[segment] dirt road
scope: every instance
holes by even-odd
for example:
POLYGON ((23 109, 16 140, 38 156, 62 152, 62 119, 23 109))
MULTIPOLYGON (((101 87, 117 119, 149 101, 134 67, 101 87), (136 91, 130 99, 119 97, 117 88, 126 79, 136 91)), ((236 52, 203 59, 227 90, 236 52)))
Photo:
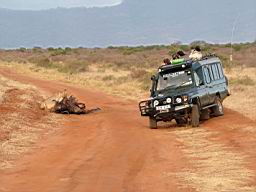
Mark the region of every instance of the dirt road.
POLYGON ((17 162, 16 167, 0 173, 0 192, 89 192, 135 192, 139 191, 152 192, 191 191, 256 191, 256 140, 255 136, 256 130, 255 122, 231 110, 226 109, 226 116, 209 120, 196 129, 188 128, 177 128, 174 124, 164 125, 157 130, 148 129, 147 119, 141 118, 139 115, 136 102, 112 97, 96 91, 92 91, 56 82, 50 82, 17 74, 6 69, 0 69, 0 74, 24 83, 32 84, 46 91, 53 93, 66 89, 71 92, 90 107, 102 107, 102 112, 84 116, 67 116, 65 125, 56 133, 40 143, 37 149, 25 156, 17 162))

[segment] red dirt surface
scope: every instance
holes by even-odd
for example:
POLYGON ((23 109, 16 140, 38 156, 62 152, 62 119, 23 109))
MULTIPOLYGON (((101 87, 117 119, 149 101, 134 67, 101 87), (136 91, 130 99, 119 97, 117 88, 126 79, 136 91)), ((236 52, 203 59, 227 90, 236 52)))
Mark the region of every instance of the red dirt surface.
POLYGON ((0 74, 23 83, 32 84, 50 93, 54 93, 66 89, 89 107, 100 107, 102 111, 94 114, 82 116, 66 116, 67 122, 64 127, 55 134, 44 140, 40 143, 38 148, 18 161, 14 168, 0 172, 0 192, 72 192, 122 192, 135 192, 139 191, 152 192, 191 191, 234 191, 233 187, 239 188, 245 191, 254 191, 256 184, 256 155, 255 122, 227 108, 225 117, 215 118, 205 122, 197 129, 175 127, 173 124, 161 126, 159 130, 149 130, 147 119, 140 117, 136 102, 112 97, 99 92, 76 87, 57 82, 51 82, 21 75, 13 72, 8 69, 0 69, 0 74), (231 157, 241 156, 241 158, 229 161, 221 167, 217 167, 210 161, 212 156, 216 157, 213 161, 224 161, 214 154, 221 152, 231 157), (211 175, 222 176, 229 179, 225 182, 212 180, 203 180, 211 175), (205 150, 210 154, 206 157, 199 155, 205 150), (213 145, 217 151, 206 150, 213 145), (187 142, 192 135, 192 142, 187 142), (237 181, 236 174, 240 174, 237 181), (202 137, 205 132, 207 136, 202 137), (211 146, 207 146, 208 141, 211 146))

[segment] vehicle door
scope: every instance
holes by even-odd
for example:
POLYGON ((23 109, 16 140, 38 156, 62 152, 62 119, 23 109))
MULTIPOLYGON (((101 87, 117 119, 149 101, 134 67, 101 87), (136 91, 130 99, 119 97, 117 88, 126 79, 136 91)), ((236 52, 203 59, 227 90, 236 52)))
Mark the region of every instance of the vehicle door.
POLYGON ((196 70, 194 74, 195 82, 197 88, 198 96, 200 100, 201 106, 205 106, 208 105, 209 101, 209 95, 207 87, 207 82, 209 82, 209 76, 207 72, 204 72, 204 70, 201 66, 200 68, 196 70))
POLYGON ((220 83, 219 79, 220 79, 217 67, 215 63, 208 65, 208 67, 210 74, 211 79, 211 83, 208 88, 209 90, 209 104, 213 104, 215 102, 216 94, 217 93, 219 92, 220 88, 220 83))
POLYGON ((211 101, 210 100, 210 95, 212 92, 213 85, 212 84, 212 79, 211 72, 208 66, 206 65, 204 66, 203 67, 203 71, 204 83, 204 87, 203 85, 204 91, 203 89, 201 94, 202 94, 201 98, 202 97, 204 101, 204 105, 203 106, 209 105, 211 101))

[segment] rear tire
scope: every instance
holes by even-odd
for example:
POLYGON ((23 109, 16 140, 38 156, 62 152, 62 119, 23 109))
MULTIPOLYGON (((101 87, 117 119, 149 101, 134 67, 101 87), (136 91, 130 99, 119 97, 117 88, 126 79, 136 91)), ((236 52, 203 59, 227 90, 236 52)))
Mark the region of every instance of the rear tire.
POLYGON ((192 127, 199 127, 199 119, 200 117, 199 112, 199 108, 197 104, 194 104, 192 108, 191 117, 191 123, 192 127))
POLYGON ((210 118, 210 114, 208 109, 204 109, 201 111, 200 120, 208 120, 210 118))
POLYGON ((155 118, 149 117, 149 127, 152 129, 157 129, 157 122, 155 118))
POLYGON ((182 119, 175 119, 175 120, 178 126, 179 125, 186 125, 188 121, 184 118, 180 118, 182 119))
POLYGON ((216 96, 215 101, 216 106, 212 107, 213 115, 217 117, 217 116, 221 116, 224 115, 224 112, 222 103, 219 97, 217 97, 216 96))

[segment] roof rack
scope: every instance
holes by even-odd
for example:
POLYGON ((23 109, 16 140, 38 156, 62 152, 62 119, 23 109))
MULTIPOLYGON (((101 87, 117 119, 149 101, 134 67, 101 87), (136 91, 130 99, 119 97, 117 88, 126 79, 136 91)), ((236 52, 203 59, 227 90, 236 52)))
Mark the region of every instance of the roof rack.
POLYGON ((190 67, 193 62, 193 60, 184 60, 178 63, 172 64, 163 65, 159 67, 159 70, 160 72, 163 71, 170 69, 178 68, 182 67, 183 68, 187 68, 189 65, 190 67))
POLYGON ((205 55, 202 57, 203 58, 199 60, 205 60, 215 57, 219 57, 214 53, 209 53, 205 55))
POLYGON ((215 53, 207 53, 207 54, 203 56, 200 60, 196 60, 188 59, 189 60, 183 59, 184 60, 178 59, 178 62, 173 63, 165 65, 163 65, 159 67, 159 71, 163 71, 167 69, 177 68, 182 66, 182 64, 185 69, 187 66, 191 66, 192 64, 193 63, 197 61, 203 61, 211 58, 218 57, 215 53))

